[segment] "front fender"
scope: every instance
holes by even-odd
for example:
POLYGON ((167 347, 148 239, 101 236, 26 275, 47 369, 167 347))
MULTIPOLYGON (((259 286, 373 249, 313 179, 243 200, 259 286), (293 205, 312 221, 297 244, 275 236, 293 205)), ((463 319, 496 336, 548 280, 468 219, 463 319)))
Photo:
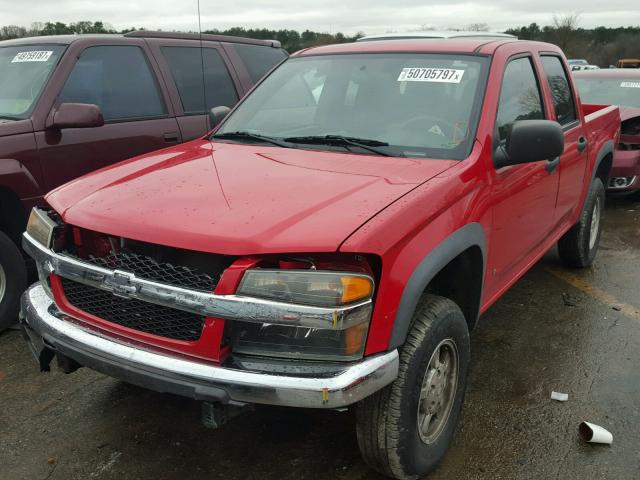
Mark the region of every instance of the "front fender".
POLYGON ((8 158, 0 158, 0 189, 4 188, 13 192, 21 199, 42 196, 42 191, 32 172, 24 163, 14 159, 8 158))
MULTIPOLYGON (((403 291, 393 327, 389 345, 389 349, 397 348, 404 344, 417 303, 430 282, 445 266, 464 251, 475 246, 479 247, 482 253, 483 263, 482 277, 484 280, 484 273, 486 262, 486 239, 483 227, 480 223, 470 223, 457 230, 450 235, 434 249, 422 259, 411 275, 403 291)), ((480 293, 477 310, 479 313, 481 295, 480 293)), ((477 315, 475 319, 469 319, 470 323, 475 323, 477 315)))

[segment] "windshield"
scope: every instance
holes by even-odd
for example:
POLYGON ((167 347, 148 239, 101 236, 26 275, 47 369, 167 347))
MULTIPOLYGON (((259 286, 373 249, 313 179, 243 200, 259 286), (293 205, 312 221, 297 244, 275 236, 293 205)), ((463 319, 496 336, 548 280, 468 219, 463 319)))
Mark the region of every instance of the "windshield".
POLYGON ((583 103, 614 105, 626 107, 640 107, 640 76, 625 78, 609 78, 587 77, 575 78, 576 83, 583 103))
MULTIPOLYGON (((482 99, 488 62, 488 57, 437 54, 403 53, 310 56, 290 59, 263 81, 225 121, 215 137, 241 131, 296 143, 295 138, 306 138, 305 145, 295 144, 294 148, 335 149, 335 141, 313 144, 313 137, 336 136, 388 146, 387 151, 399 156, 465 159, 471 150, 482 99)), ((353 143, 344 148, 356 148, 353 143)))
POLYGON ((46 82, 66 47, 59 45, 25 45, 23 46, 0 47, 0 119, 24 119, 29 117, 46 82))

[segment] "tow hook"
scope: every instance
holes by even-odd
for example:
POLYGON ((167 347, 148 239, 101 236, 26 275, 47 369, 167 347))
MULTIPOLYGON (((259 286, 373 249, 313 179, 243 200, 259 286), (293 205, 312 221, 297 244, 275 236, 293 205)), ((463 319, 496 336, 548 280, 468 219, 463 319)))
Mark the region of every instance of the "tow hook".
POLYGON ((248 410, 250 408, 245 405, 225 405, 215 402, 202 402, 202 423, 206 428, 215 429, 219 428, 235 417, 248 410))

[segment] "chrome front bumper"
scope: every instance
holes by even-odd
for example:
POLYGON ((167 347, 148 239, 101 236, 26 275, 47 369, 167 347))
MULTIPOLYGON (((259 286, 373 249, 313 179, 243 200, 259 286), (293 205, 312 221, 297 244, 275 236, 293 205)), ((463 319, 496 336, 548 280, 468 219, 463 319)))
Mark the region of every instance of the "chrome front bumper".
POLYGON ((367 358, 356 363, 334 364, 320 374, 310 375, 301 363, 291 360, 286 373, 269 373, 269 362, 264 360, 257 369, 258 362, 253 362, 253 368, 228 368, 200 362, 116 340, 84 326, 60 312, 40 284, 35 284, 23 294, 21 308, 20 321, 32 352, 42 362, 43 356, 50 360, 54 352, 75 360, 79 364, 121 379, 156 391, 173 393, 197 399, 225 403, 254 403, 309 408, 340 408, 356 403, 392 382, 397 376, 399 363, 397 350, 367 358))

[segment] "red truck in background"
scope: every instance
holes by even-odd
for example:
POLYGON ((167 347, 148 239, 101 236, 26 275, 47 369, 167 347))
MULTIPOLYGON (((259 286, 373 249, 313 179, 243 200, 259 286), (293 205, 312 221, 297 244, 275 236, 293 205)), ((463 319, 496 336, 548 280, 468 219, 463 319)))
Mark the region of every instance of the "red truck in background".
POLYGON ((26 38, 0 42, 0 331, 17 321, 20 295, 26 286, 26 270, 19 247, 29 212, 34 205, 42 205, 45 192, 82 175, 131 157, 204 136, 210 129, 207 110, 218 105, 233 106, 265 73, 288 56, 278 42, 224 36, 138 31, 122 35, 72 35, 26 38))
POLYGON ((397 479, 414 479, 436 468, 453 436, 463 400, 470 357, 469 334, 482 314, 556 242, 563 261, 573 267, 588 267, 594 260, 599 244, 604 197, 620 126, 618 107, 593 108, 585 115, 561 50, 549 44, 509 39, 398 39, 312 48, 292 56, 264 79, 222 122, 210 137, 127 161, 59 187, 46 197, 49 208, 33 209, 22 245, 36 261, 41 279, 22 296, 21 324, 41 370, 47 370, 54 356, 65 373, 85 366, 139 385, 205 401, 207 424, 221 424, 233 408, 253 403, 313 408, 356 408, 358 441, 364 458, 375 470, 397 479))
POLYGON ((640 191, 640 69, 623 69, 619 68, 574 72, 574 79, 581 97, 585 102, 594 105, 616 105, 620 107, 621 125, 621 131, 620 140, 616 146, 614 153, 612 170, 607 188, 608 193, 625 194, 640 191))

